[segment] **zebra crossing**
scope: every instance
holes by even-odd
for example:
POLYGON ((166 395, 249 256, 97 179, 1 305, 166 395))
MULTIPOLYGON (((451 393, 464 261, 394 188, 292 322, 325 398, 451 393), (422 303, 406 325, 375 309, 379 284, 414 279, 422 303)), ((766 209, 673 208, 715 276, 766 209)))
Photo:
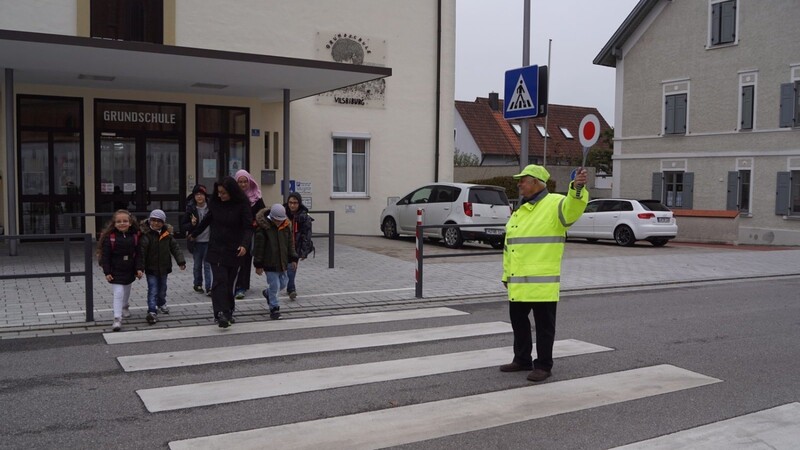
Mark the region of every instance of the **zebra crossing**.
MULTIPOLYGON (((668 364, 660 364, 633 369, 457 397, 258 428, 242 429, 220 434, 194 436, 168 442, 171 449, 258 448, 329 448, 366 449, 390 447, 488 429, 552 416, 713 385, 722 380, 668 364)), ((510 324, 503 322, 482 322, 409 329, 273 342, 269 338, 271 332, 396 322, 413 326, 416 320, 436 318, 446 321, 469 314, 449 307, 345 315, 330 317, 238 324, 227 331, 208 326, 110 333, 104 336, 108 345, 156 342, 161 350, 174 342, 201 337, 215 343, 206 348, 117 356, 123 372, 130 373, 199 368, 222 362, 228 367, 273 358, 377 348, 400 346, 456 342, 464 338, 511 336, 510 324), (228 336, 265 336, 264 342, 227 346, 228 336)), ((507 345, 500 347, 399 358, 242 377, 231 376, 204 382, 143 387, 135 391, 150 414, 179 411, 314 392, 496 367, 512 360, 513 350, 507 345)), ((800 424, 800 403, 796 403, 720 422, 630 445, 622 448, 729 448, 736 445, 736 439, 761 439, 777 448, 792 448, 797 436, 777 424, 800 424), (747 430, 746 436, 729 433, 730 429, 747 430)), ((554 358, 579 357, 602 352, 614 352, 613 348, 573 339, 555 341, 554 358)))

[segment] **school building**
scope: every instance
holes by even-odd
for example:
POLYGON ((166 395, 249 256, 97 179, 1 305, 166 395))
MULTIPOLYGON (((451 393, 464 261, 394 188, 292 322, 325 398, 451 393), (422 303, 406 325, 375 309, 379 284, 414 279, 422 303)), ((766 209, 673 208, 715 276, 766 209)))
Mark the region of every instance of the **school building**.
MULTIPOLYGON (((455 34, 455 0, 302 0, 245 0, 230 2, 207 0, 0 0, 0 223, 6 235, 95 232, 115 209, 127 208, 142 218, 155 207, 168 212, 168 221, 176 225, 192 186, 199 182, 211 188, 215 181, 244 167, 260 180, 265 204, 281 202, 289 189, 300 192, 311 211, 334 211, 336 233, 378 235, 380 213, 387 200, 426 182, 453 180, 453 162, 455 34)), ((325 219, 315 222, 315 231, 325 231, 325 219)))

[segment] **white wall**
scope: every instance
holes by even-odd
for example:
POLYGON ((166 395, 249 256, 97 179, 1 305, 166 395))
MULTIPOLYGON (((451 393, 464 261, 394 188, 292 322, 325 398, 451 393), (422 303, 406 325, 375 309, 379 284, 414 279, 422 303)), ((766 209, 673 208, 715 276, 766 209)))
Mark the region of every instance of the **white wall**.
MULTIPOLYGON (((177 0, 176 45, 326 60, 327 54, 320 50, 318 34, 324 36, 334 32, 350 33, 369 38, 378 52, 385 47, 384 65, 392 68, 393 75, 386 79, 385 105, 381 108, 319 104, 314 97, 293 102, 291 108, 290 167, 293 179, 312 182, 312 210, 335 210, 337 232, 352 234, 379 234, 378 219, 387 197, 400 195, 436 178, 434 152, 437 138, 440 146, 439 181, 452 181, 453 166, 455 15, 455 1, 447 0, 443 3, 441 113, 438 136, 436 132, 436 45, 437 33, 436 2, 417 0, 398 2, 390 0, 355 0, 336 2, 321 0, 290 2, 279 0, 244 0, 220 13, 219 2, 209 0, 177 0), (371 136, 369 161, 368 198, 332 199, 332 133, 363 133, 371 136)), ((277 201, 280 196, 280 186, 264 187, 265 201, 277 201)), ((263 168, 263 152, 253 148, 251 162, 263 168)), ((268 124, 252 122, 252 127, 266 129, 268 124)), ((278 180, 282 175, 282 164, 278 171, 278 180)))
POLYGON ((455 149, 461 153, 475 155, 480 162, 482 158, 482 154, 478 146, 468 128, 460 115, 454 107, 455 129, 455 149))
POLYGON ((77 32, 77 5, 76 0, 0 0, 0 29, 56 34, 75 36, 77 32))

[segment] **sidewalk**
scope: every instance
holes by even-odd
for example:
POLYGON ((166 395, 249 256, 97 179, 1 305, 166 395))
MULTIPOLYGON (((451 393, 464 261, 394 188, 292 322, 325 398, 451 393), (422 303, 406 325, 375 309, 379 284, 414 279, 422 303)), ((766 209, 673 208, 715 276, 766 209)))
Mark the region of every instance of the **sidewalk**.
MULTIPOLYGON (((414 240, 387 241, 379 237, 336 236, 335 269, 328 269, 327 241, 323 238, 316 242, 316 257, 301 262, 297 280, 299 296, 295 302, 281 296, 281 309, 286 318, 334 313, 343 308, 356 313, 361 308, 438 301, 480 301, 491 297, 504 298, 505 292, 500 282, 502 269, 500 255, 424 260, 424 299, 415 299, 414 240)), ((562 291, 566 293, 587 290, 718 280, 800 275, 800 248, 773 250, 726 246, 697 246, 675 243, 663 248, 654 248, 645 243, 631 248, 568 241, 562 271, 562 291)), ((65 283, 64 278, 39 278, 0 280, 0 338, 95 332, 109 328, 112 320, 110 286, 93 260, 94 323, 85 323, 85 285, 83 276, 73 276, 71 282, 65 283)), ((161 316, 155 327, 163 327, 210 323, 210 298, 192 291, 192 256, 185 252, 188 262, 185 272, 174 266, 169 279, 168 298, 171 314, 161 316)), ((0 274, 56 272, 64 271, 62 243, 21 243, 18 256, 9 257, 7 244, 0 245, 0 274)), ((244 300, 237 300, 237 315, 243 319, 263 320, 266 302, 260 294, 266 282, 253 272, 251 289, 244 300)), ((124 329, 146 328, 146 282, 140 280, 134 283, 131 296, 132 317, 125 322, 124 329)), ((82 248, 75 242, 71 247, 72 271, 83 271, 82 248)), ((425 254, 452 252, 440 246, 426 243, 425 254)))

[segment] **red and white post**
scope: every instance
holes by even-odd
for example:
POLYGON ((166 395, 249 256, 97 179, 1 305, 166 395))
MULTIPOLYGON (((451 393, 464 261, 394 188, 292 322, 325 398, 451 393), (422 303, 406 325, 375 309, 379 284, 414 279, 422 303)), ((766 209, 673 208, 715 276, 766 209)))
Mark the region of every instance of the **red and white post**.
POLYGON ((416 234, 416 261, 415 284, 415 298, 422 298, 422 288, 423 266, 422 262, 423 260, 423 242, 422 229, 421 227, 423 223, 423 209, 419 208, 417 210, 416 234))

